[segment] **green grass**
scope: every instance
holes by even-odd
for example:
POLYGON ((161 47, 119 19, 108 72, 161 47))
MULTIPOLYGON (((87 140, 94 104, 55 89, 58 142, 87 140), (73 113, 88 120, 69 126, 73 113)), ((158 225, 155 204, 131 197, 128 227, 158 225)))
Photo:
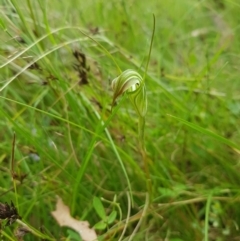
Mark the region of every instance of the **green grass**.
MULTIPOLYGON (((239 120, 240 110, 240 89, 239 68, 240 64, 239 21, 240 4, 235 0, 196 1, 192 0, 140 1, 83 1, 1 0, 0 5, 0 153, 0 203, 14 201, 23 220, 48 237, 44 240, 70 240, 70 228, 60 228, 51 215, 56 203, 56 196, 60 196, 70 208, 72 216, 81 220, 87 220, 91 226, 103 221, 93 201, 101 197, 106 217, 116 210, 116 219, 104 229, 96 231, 101 240, 127 240, 212 241, 239 240, 240 208, 239 170, 240 138, 239 120), (153 26, 152 14, 156 16, 156 28, 149 66, 145 82, 147 90, 148 106, 145 128, 145 143, 151 181, 147 180, 138 138, 138 117, 127 96, 118 99, 111 113, 112 96, 111 81, 119 75, 118 65, 121 70, 134 69, 143 76, 148 55, 153 26), (14 170, 19 175, 28 174, 22 183, 11 178, 11 160, 14 132, 16 136, 14 170), (86 55, 86 67, 74 57, 74 50, 86 55), (87 84, 80 84, 79 71, 87 71, 87 84), (151 191, 145 184, 151 183, 151 191)), ((18 224, 3 228, 2 233, 5 240, 17 240, 13 233, 18 224)), ((27 234, 23 240, 41 240, 32 234, 27 234)))

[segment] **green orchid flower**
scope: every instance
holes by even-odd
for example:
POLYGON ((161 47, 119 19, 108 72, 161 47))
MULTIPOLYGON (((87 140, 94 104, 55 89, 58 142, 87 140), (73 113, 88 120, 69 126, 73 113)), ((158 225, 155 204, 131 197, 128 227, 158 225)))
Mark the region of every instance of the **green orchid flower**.
POLYGON ((113 95, 113 99, 112 106, 113 106, 117 98, 127 92, 128 95, 135 109, 139 116, 139 117, 143 117, 146 115, 147 109, 147 101, 146 90, 144 82, 142 77, 140 74, 133 70, 130 69, 123 72, 117 77, 112 81, 112 88, 114 93, 113 95))

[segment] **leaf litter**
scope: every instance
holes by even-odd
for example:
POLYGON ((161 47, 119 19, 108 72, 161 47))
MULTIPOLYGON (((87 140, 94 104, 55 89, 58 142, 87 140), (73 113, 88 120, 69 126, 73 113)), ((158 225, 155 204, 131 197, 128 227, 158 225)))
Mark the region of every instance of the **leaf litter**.
POLYGON ((70 215, 70 210, 68 206, 64 204, 61 198, 59 197, 58 196, 56 206, 56 210, 51 212, 52 215, 60 226, 62 227, 63 226, 68 227, 76 231, 81 237, 83 241, 92 241, 97 240, 97 235, 95 231, 89 227, 89 222, 87 221, 81 221, 74 218, 70 215))

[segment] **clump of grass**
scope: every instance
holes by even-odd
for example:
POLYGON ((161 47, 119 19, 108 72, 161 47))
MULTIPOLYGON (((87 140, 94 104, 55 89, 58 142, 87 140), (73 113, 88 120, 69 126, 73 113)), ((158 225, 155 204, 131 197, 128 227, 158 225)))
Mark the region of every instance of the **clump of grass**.
MULTIPOLYGON (((50 215, 55 205, 55 198, 57 194, 69 205, 73 216, 90 222, 91 226, 104 222, 105 228, 98 231, 99 236, 113 240, 131 239, 136 240, 233 240, 238 237, 239 209, 239 117, 240 112, 238 70, 239 63, 238 22, 239 5, 229 1, 148 1, 148 5, 142 1, 135 5, 128 1, 91 1, 77 5, 75 0, 65 1, 11 1, 1 1, 0 8, 1 45, 0 50, 0 173, 0 203, 13 201, 20 217, 37 230, 44 225, 44 235, 58 239, 72 237, 67 229, 61 231, 50 215), (121 82, 121 76, 129 77, 127 69, 136 71, 130 81, 136 89, 127 94, 134 104, 141 103, 139 109, 133 109, 124 98, 111 110, 112 97, 111 81, 118 76, 114 83, 121 82), (26 174, 22 181, 16 179, 14 188, 11 172, 12 135, 16 132, 14 171, 20 177, 26 174), (152 30, 151 13, 156 15, 156 27, 151 56, 145 53, 152 30), (104 216, 100 217, 96 211, 92 201, 97 199, 110 201, 102 201, 104 216), (73 53, 77 51, 86 57, 85 64, 77 63, 73 53), (145 154, 150 176, 142 166, 145 154), (146 179, 151 179, 151 187, 147 189, 150 196, 146 195, 146 179), (86 75, 88 84, 82 85, 80 80, 86 75), (146 101, 138 102, 137 92, 141 100, 149 99, 146 113, 146 101), (139 136, 145 143, 136 146, 139 136), (137 123, 146 128, 138 130, 137 123), (135 201, 132 207, 130 195, 135 201)), ((5 239, 16 240, 11 226, 1 232, 5 239)), ((27 234, 25 240, 32 240, 32 234, 27 234)))

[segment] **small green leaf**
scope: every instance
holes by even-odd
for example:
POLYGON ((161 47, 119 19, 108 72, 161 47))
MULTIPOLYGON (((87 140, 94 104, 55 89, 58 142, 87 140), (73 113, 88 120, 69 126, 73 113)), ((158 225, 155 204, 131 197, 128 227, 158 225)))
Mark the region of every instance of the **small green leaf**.
POLYGON ((117 214, 117 213, 114 209, 110 214, 107 219, 107 223, 110 224, 114 222, 116 218, 117 214))
POLYGON ((159 187, 158 190, 161 195, 165 197, 172 197, 176 196, 176 192, 175 192, 172 190, 168 188, 165 188, 159 187))
POLYGON ((68 235, 68 238, 72 241, 82 241, 82 239, 78 233, 72 230, 68 229, 67 231, 68 235))
POLYGON ((107 225, 104 221, 99 221, 101 222, 96 223, 93 228, 98 230, 102 230, 106 229, 107 225))
POLYGON ((101 198, 99 198, 95 196, 94 195, 93 202, 93 206, 98 215, 101 219, 106 220, 106 215, 104 207, 100 199, 101 198))
POLYGON ((116 203, 117 201, 117 195, 115 194, 113 199, 113 203, 116 203))

